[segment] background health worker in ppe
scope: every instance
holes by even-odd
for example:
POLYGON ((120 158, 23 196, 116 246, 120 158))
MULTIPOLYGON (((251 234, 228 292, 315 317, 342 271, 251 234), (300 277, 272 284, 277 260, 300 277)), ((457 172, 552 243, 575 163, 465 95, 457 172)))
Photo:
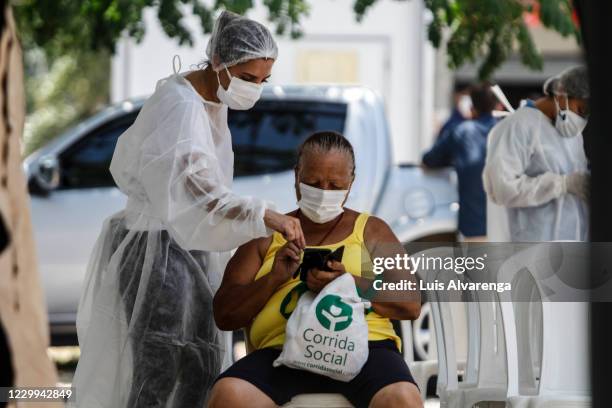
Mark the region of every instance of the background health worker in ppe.
POLYGON ((201 68, 184 74, 177 73, 159 81, 153 94, 145 103, 134 124, 119 138, 110 169, 116 184, 128 197, 127 208, 106 220, 91 259, 78 311, 77 330, 82 353, 75 375, 74 385, 78 391, 78 407, 203 407, 214 380, 221 370, 226 349, 222 334, 214 324, 212 302, 231 249, 252 239, 269 235, 274 229, 301 248, 305 243, 298 219, 275 213, 270 204, 255 197, 242 197, 232 193, 233 157, 231 137, 227 122, 228 109, 249 110, 258 100, 278 53, 276 44, 268 30, 259 23, 225 11, 217 20, 206 51, 207 60, 201 68))
POLYGON ((507 236, 489 236, 489 241, 530 241, 576 240, 583 241, 588 240, 588 167, 584 149, 582 132, 587 123, 589 92, 587 70, 583 67, 573 67, 544 83, 544 97, 529 102, 496 125, 490 133, 487 157, 483 175, 484 186, 489 199, 505 209, 503 216, 508 219, 489 219, 489 223, 507 223, 507 236))

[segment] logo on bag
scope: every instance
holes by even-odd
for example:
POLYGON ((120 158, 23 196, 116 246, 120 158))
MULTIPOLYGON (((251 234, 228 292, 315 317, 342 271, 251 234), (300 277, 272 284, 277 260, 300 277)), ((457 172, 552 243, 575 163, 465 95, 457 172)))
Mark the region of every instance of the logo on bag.
POLYGON ((352 321, 352 307, 342 301, 340 297, 336 295, 327 295, 320 300, 316 307, 316 316, 320 324, 327 329, 331 331, 341 331, 349 327, 352 321))

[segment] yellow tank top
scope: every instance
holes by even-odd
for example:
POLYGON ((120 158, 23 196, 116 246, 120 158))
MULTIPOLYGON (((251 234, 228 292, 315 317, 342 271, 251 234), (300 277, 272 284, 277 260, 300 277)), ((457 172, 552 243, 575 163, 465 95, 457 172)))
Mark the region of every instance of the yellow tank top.
MULTIPOLYGON (((271 297, 260 312, 255 317, 249 329, 249 340, 252 346, 256 349, 272 347, 282 347, 285 339, 285 329, 287 321, 283 314, 293 310, 297 304, 298 298, 296 291, 292 291, 301 281, 297 277, 282 284, 271 297)), ((328 245, 310 247, 314 248, 325 248, 333 250, 343 245, 345 246, 342 261, 347 272, 357 276, 362 276, 362 271, 372 271, 371 259, 364 243, 364 230, 369 214, 361 213, 356 219, 352 233, 341 241, 328 245)), ((366 316, 366 321, 368 325, 368 340, 373 341, 390 339, 396 342, 397 346, 401 351, 401 340, 395 333, 390 319, 381 316, 372 310, 366 316)), ((257 280, 270 272, 276 253, 286 242, 280 233, 274 233, 271 245, 268 249, 263 262, 255 278, 257 280)))

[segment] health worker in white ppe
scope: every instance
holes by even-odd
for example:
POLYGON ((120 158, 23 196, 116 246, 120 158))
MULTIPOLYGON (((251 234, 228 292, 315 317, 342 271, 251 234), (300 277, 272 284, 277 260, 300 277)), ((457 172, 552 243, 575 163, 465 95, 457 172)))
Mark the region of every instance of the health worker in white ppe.
POLYGON ((254 106, 277 58, 277 46, 270 32, 258 22, 224 11, 216 22, 206 51, 207 61, 201 68, 184 74, 176 73, 158 82, 154 93, 145 103, 135 122, 119 139, 110 168, 113 177, 122 192, 128 196, 127 208, 106 220, 90 261, 77 316, 77 329, 81 353, 73 384, 78 391, 78 407, 130 408, 145 407, 204 407, 210 389, 221 370, 225 353, 229 353, 223 335, 214 324, 212 300, 221 279, 230 250, 252 239, 269 235, 276 230, 301 249, 305 245, 299 219, 275 213, 270 204, 256 197, 243 197, 232 192, 233 164, 232 142, 227 120, 228 108, 244 110, 254 106))
POLYGON ((545 96, 535 101, 529 101, 514 113, 504 119, 493 128, 489 136, 487 159, 483 174, 484 187, 490 200, 503 208, 501 218, 487 220, 492 224, 507 224, 506 233, 489 236, 490 241, 504 241, 527 242, 563 240, 576 240, 583 241, 588 239, 588 168, 583 143, 582 132, 587 123, 589 91, 586 67, 573 67, 544 83, 545 96))

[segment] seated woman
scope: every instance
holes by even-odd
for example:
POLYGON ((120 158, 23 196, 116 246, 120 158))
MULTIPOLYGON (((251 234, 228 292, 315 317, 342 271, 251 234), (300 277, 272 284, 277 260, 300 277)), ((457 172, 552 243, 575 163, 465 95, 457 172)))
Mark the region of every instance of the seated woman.
MULTIPOLYGON (((221 286, 214 299, 214 313, 217 324, 222 330, 234 330, 248 326, 248 340, 255 350, 240 360, 219 376, 212 391, 209 407, 273 407, 287 403, 294 395, 310 393, 342 393, 355 407, 423 407, 419 392, 400 351, 401 343, 389 319, 410 320, 417 318, 420 312, 420 299, 417 291, 409 300, 393 298, 393 293, 376 292, 372 300, 372 311, 365 316, 368 326, 369 356, 360 373, 351 382, 341 382, 316 374, 283 366, 274 368, 272 363, 280 354, 285 338, 286 319, 280 311, 283 300, 300 281, 292 276, 300 264, 300 249, 291 242, 286 242, 279 233, 270 237, 255 239, 239 247, 227 266, 221 286)), ((372 281, 361 275, 363 270, 372 270, 370 260, 364 267, 361 248, 366 248, 369 257, 404 255, 404 249, 386 223, 378 218, 343 207, 354 179, 355 165, 352 146, 342 135, 331 132, 319 132, 309 137, 300 148, 295 173, 295 186, 299 209, 288 214, 299 218, 308 247, 335 249, 344 245, 343 262, 331 261, 327 264, 331 271, 312 269, 307 276, 307 284, 310 291, 318 292, 335 278, 347 272, 352 274, 359 289, 364 293, 372 293, 371 287, 372 281)), ((403 271, 401 279, 411 279, 411 275, 403 271)))

